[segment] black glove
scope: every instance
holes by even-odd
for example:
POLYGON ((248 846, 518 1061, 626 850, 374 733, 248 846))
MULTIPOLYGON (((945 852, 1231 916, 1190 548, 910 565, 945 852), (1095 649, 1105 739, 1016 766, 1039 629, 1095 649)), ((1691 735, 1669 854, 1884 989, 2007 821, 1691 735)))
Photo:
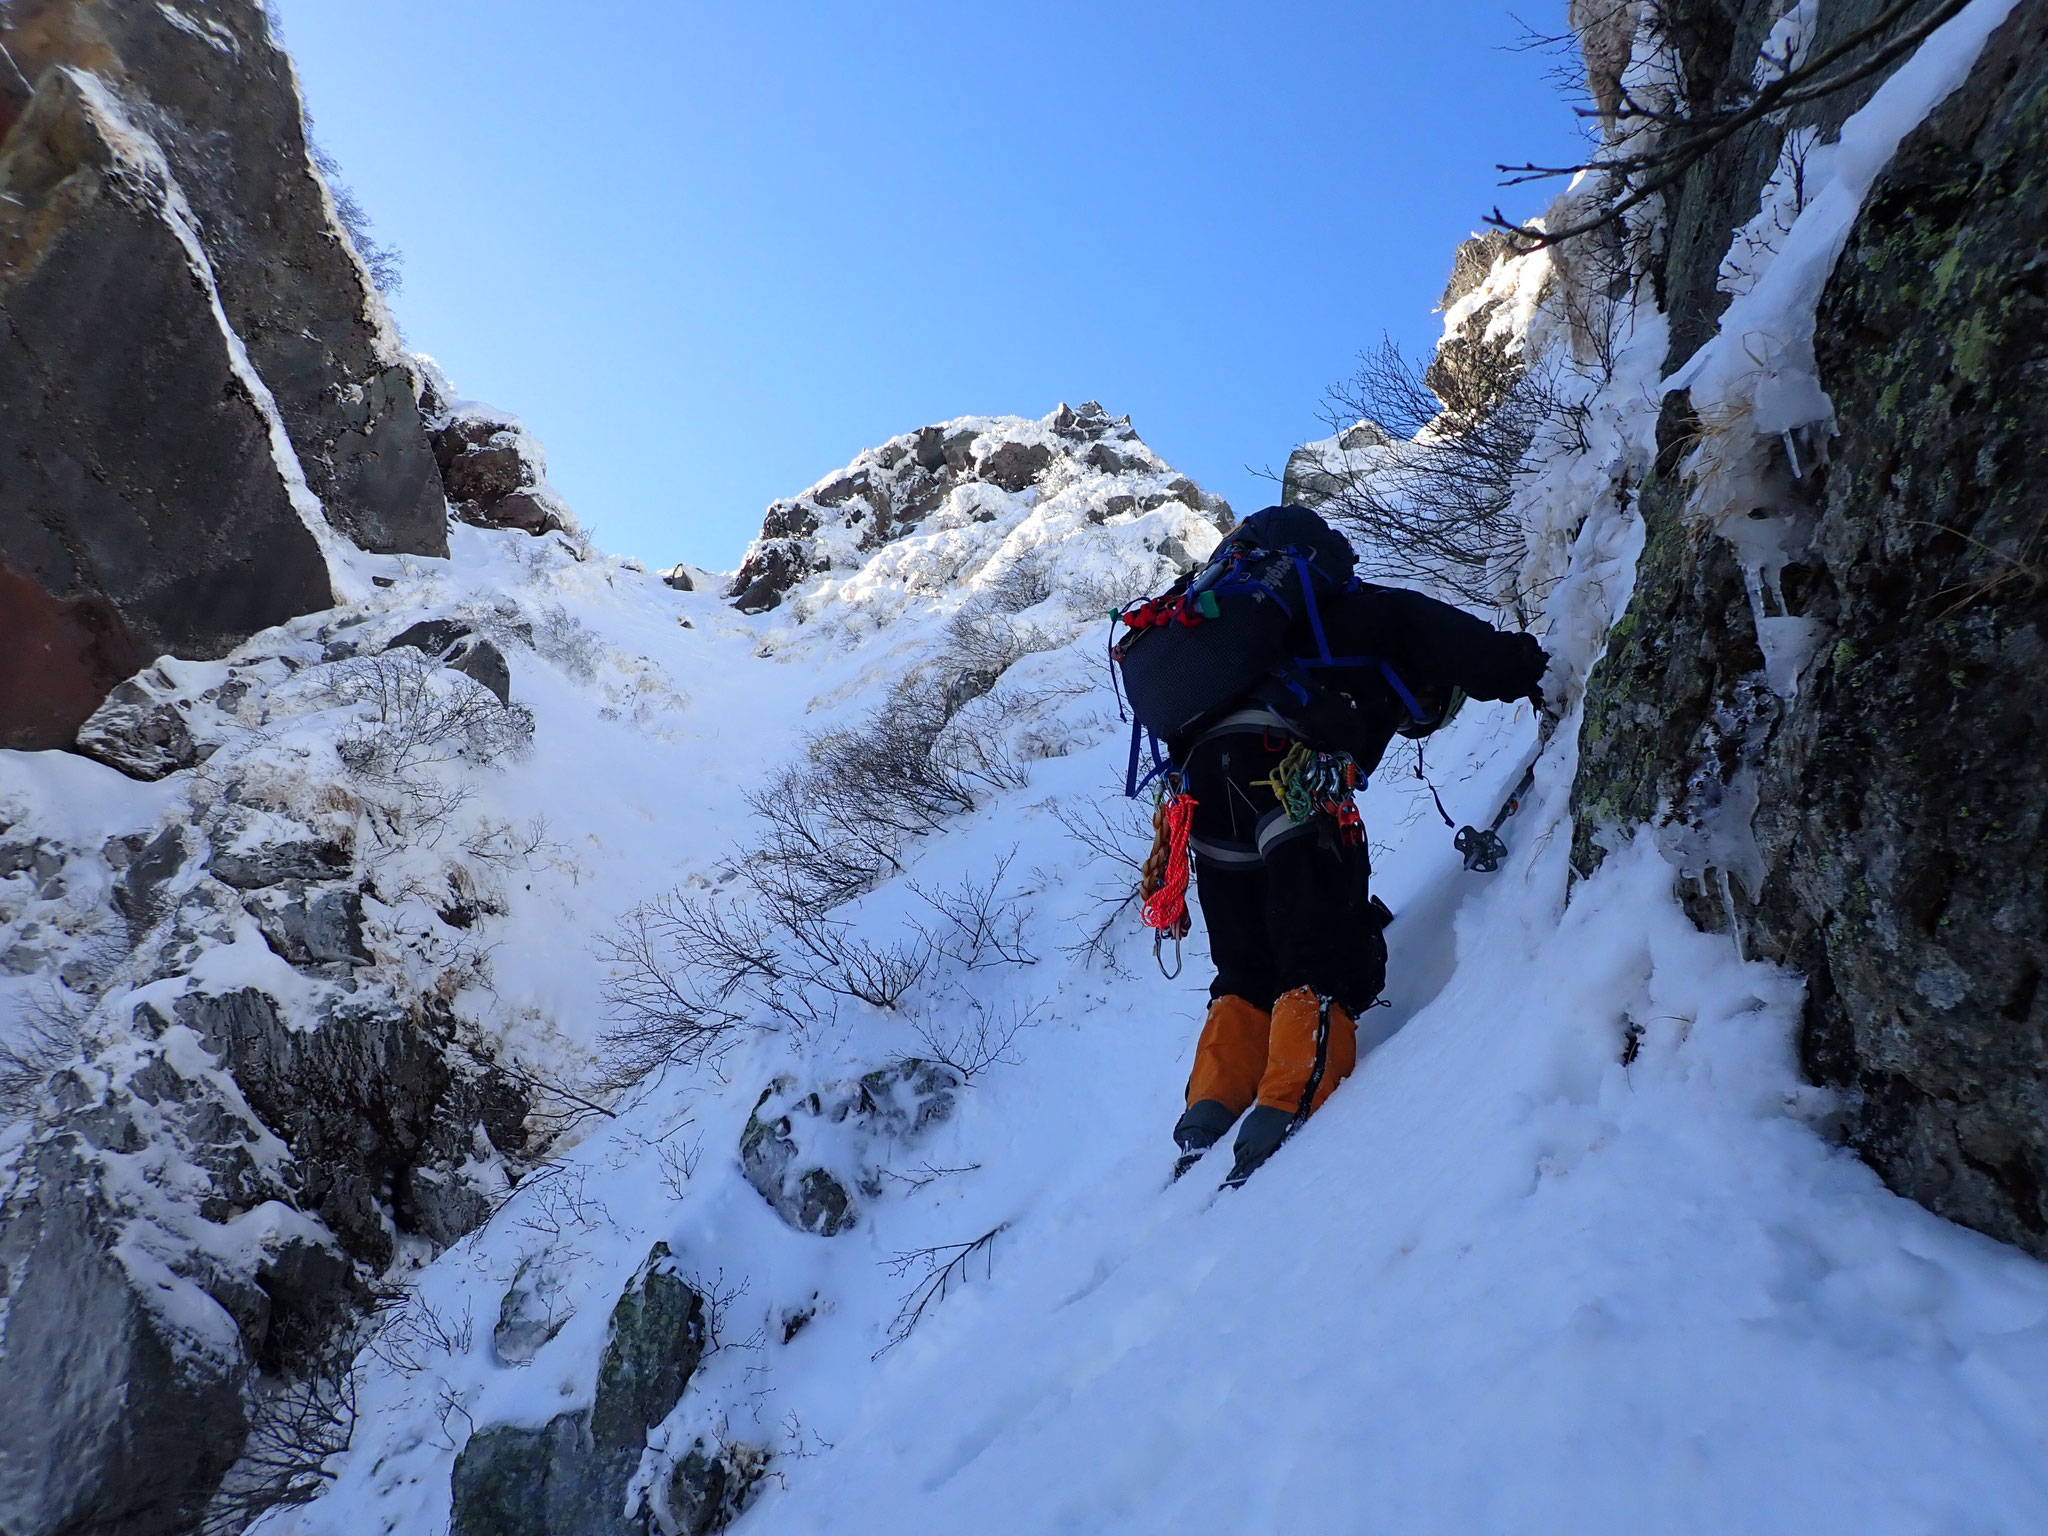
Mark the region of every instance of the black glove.
POLYGON ((1532 634, 1522 633, 1513 637, 1519 653, 1517 659, 1519 676, 1523 683, 1511 697, 1526 698, 1540 711, 1544 705, 1542 683, 1550 662, 1548 654, 1532 634))

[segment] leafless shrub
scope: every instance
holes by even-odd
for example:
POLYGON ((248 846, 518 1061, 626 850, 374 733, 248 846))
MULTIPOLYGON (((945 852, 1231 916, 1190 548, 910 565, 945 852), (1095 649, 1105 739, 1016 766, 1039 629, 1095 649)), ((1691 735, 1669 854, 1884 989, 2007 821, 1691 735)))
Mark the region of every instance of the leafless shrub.
MULTIPOLYGON (((655 1146, 656 1158, 664 1187, 675 1201, 682 1199, 701 1162, 702 1138, 675 1142, 664 1136, 655 1146)), ((686 1120, 669 1136, 673 1136, 694 1122, 686 1120)))
POLYGON ((782 972, 768 928, 750 911, 675 890, 626 913, 619 931, 600 940, 600 954, 612 967, 604 990, 612 1023, 605 1033, 601 1089, 618 1092, 670 1061, 697 1065, 729 1042, 732 1030, 745 1020, 745 1006, 780 979, 782 972))
POLYGON ((437 1310, 416 1291, 389 1293, 377 1313, 366 1350, 398 1375, 409 1379, 444 1361, 469 1353, 474 1341, 474 1321, 466 1312, 458 1321, 437 1310))
POLYGON ((1054 596, 1061 588, 1051 560, 1034 552, 1015 561, 985 588, 985 599, 991 608, 1001 613, 1017 613, 1036 606, 1054 596))
MULTIPOLYGON (((523 750, 531 742, 535 717, 523 704, 501 704, 488 689, 407 646, 376 656, 338 662, 328 680, 328 695, 335 704, 360 708, 365 720, 338 736, 336 749, 345 767, 360 779, 401 788, 411 800, 432 791, 431 769, 461 760, 481 767, 523 750)), ((436 807, 443 816, 454 806, 436 807)))
POLYGON ((1516 479, 1549 453, 1580 446, 1585 410, 1548 368, 1528 366, 1503 348, 1479 343, 1448 359, 1442 349, 1428 371, 1417 369, 1390 339, 1363 356, 1356 374, 1327 393, 1322 415, 1338 433, 1365 419, 1409 443, 1367 456, 1344 450, 1311 449, 1308 470, 1331 490, 1317 510, 1354 540, 1366 574, 1429 582, 1465 600, 1488 607, 1512 600, 1512 582, 1526 552, 1523 529, 1512 504, 1516 479))
POLYGON ((1141 568, 1116 568, 1077 576, 1067 581, 1066 590, 1070 604, 1078 611, 1098 613, 1106 617, 1152 594, 1159 584, 1153 573, 1141 568))
POLYGON ((205 1536, 234 1536, 271 1511, 310 1503, 330 1486, 334 1476, 327 1464, 349 1448, 358 1411, 351 1350, 345 1337, 337 1335, 312 1361, 305 1374, 295 1379, 264 1383, 258 1389, 242 1454, 208 1505, 198 1527, 205 1536))
POLYGON ((895 687, 885 707, 860 728, 822 735, 811 742, 810 795, 844 824, 873 826, 898 839, 921 835, 975 807, 973 779, 964 766, 942 747, 941 734, 952 717, 942 694, 936 696, 924 678, 911 678, 895 687))
POLYGON ((535 1234, 551 1246, 558 1246, 616 1222, 605 1203, 588 1192, 588 1170, 579 1165, 557 1162, 538 1171, 523 1182, 517 1193, 515 1224, 535 1234))
POLYGON ((745 871, 763 870, 762 880, 811 909, 825 911, 867 891, 896 868, 895 852, 904 836, 897 818, 875 813, 851 794, 814 794, 814 776, 801 768, 789 768, 776 775, 764 789, 747 797, 763 834, 755 850, 735 866, 745 871))
POLYGON ((85 932, 59 970, 58 978, 72 992, 95 998, 105 994, 112 985, 124 975, 132 950, 125 923, 109 920, 85 932))
POLYGON ((490 1052, 469 1041, 457 1040, 452 1042, 480 1071, 504 1075, 536 1097, 530 1100, 529 1114, 545 1124, 545 1138, 551 1141, 592 1115, 617 1120, 616 1111, 562 1084, 535 1072, 519 1063, 503 1052, 490 1052))
POLYGON ((1095 858, 1126 869, 1133 880, 1140 873, 1151 838, 1146 816, 1136 802, 1119 799, 1111 802, 1091 799, 1076 805, 1065 800, 1051 802, 1050 811, 1066 832, 1095 858))
POLYGON ((597 634, 558 603, 544 610, 534 628, 533 644, 537 652, 575 680, 586 683, 595 680, 601 643, 597 634))
POLYGON ((998 894, 1017 853, 1014 846, 981 882, 968 875, 953 889, 932 891, 913 883, 911 889, 944 921, 935 929, 922 929, 931 948, 971 971, 998 965, 1028 965, 1038 963, 1022 939, 1024 917, 1016 898, 998 894))
POLYGON ((46 979, 30 989, 0 1038, 0 1114, 14 1115, 30 1109, 53 1074, 78 1059, 82 1052, 89 1009, 58 982, 46 979))
POLYGON ((469 1413, 467 1392, 453 1383, 444 1381, 438 1385, 434 1394, 435 1415, 440 1431, 431 1441, 444 1451, 455 1452, 473 1437, 476 1429, 474 1417, 469 1413), (452 1421, 461 1420, 459 1427, 452 1421))
POLYGON ((969 999, 967 1016, 946 1023, 927 1014, 912 1025, 922 1047, 921 1057, 951 1068, 965 1084, 972 1084, 993 1066, 1021 1064, 1013 1049, 1019 1034, 1035 1025, 1039 1004, 1009 1004, 997 1009, 969 999))
POLYGON ((1054 647, 1058 641, 1031 626, 1018 623, 1014 616, 1051 598, 1061 589, 1049 560, 1031 554, 1009 566, 956 614, 948 626, 948 645, 937 667, 946 679, 940 693, 941 713, 948 719, 966 703, 987 693, 1018 658, 1054 647))
POLYGON ((706 1356, 728 1347, 752 1347, 747 1340, 731 1340, 728 1325, 734 1305, 748 1293, 750 1283, 745 1277, 729 1283, 721 1267, 709 1276, 698 1273, 683 1273, 679 1276, 702 1301, 706 1356))
POLYGON ((955 615, 948 627, 947 669, 952 673, 944 687, 943 702, 949 716, 972 699, 988 694, 1005 671, 1030 649, 1030 638, 1007 613, 970 607, 955 615))
POLYGON ((904 1299, 887 1329, 887 1341, 876 1353, 876 1358, 907 1339, 933 1306, 944 1298, 952 1287, 966 1284, 972 1260, 981 1255, 985 1275, 992 1275, 994 1241, 1009 1225, 1003 1222, 978 1237, 965 1242, 942 1245, 896 1253, 884 1265, 896 1278, 916 1273, 921 1277, 904 1299))
POLYGON ((810 1459, 836 1448, 836 1443, 828 1441, 804 1424, 793 1409, 786 1414, 781 1422, 783 1438, 775 1453, 778 1459, 803 1460, 810 1459))
POLYGON ((1062 946, 1062 952, 1084 966, 1099 967, 1116 976, 1124 973, 1115 948, 1119 925, 1138 900, 1138 882, 1152 838, 1139 804, 1120 799, 1112 802, 1084 801, 1077 806, 1065 801, 1054 801, 1051 811, 1070 837, 1098 861, 1109 866, 1109 875, 1092 890, 1090 913, 1080 923, 1076 940, 1062 946))
POLYGON ((514 826, 510 821, 483 819, 462 841, 462 850, 471 858, 487 865, 510 870, 530 871, 537 868, 536 857, 554 845, 548 835, 549 827, 545 816, 536 816, 522 826, 514 826))
POLYGON ((1112 975, 1127 975, 1117 953, 1118 928, 1126 913, 1138 904, 1138 888, 1134 884, 1121 892, 1098 896, 1090 916, 1080 927, 1075 941, 1062 946, 1062 952, 1084 967, 1098 967, 1112 975))
MULTIPOLYGON (((1567 327, 1571 371, 1581 380, 1587 398, 1613 380, 1619 348, 1627 333, 1626 324, 1634 312, 1629 298, 1639 278, 1618 238, 1587 239, 1552 255, 1557 278, 1550 291, 1567 327)), ((1582 444, 1586 412, 1578 409, 1571 424, 1574 446, 1582 444)))
MULTIPOLYGON (((975 806, 982 790, 1021 783, 1021 771, 1004 755, 997 721, 972 711, 956 715, 917 678, 895 688, 885 706, 860 727, 813 738, 807 762, 780 772, 748 801, 764 834, 758 847, 729 866, 731 893, 675 891, 631 911, 601 949, 614 968, 606 992, 612 1023, 605 1036, 604 1083, 619 1089, 669 1062, 695 1064, 713 1055, 749 1020, 807 1031, 830 1017, 842 999, 893 1011, 926 974, 935 951, 928 936, 877 944, 861 937, 832 911, 900 870, 903 845, 975 806)), ((990 928, 966 946, 983 950, 998 936, 1001 914, 992 889, 984 915, 990 928)))
POLYGON ((910 943, 879 945, 848 936, 840 926, 820 924, 817 929, 828 937, 829 947, 820 944, 815 951, 822 963, 812 978, 812 984, 885 1010, 895 1010, 907 992, 921 980, 929 963, 930 950, 910 943))
POLYGON ((922 940, 879 945, 860 938, 847 926, 805 905, 805 891, 787 886, 756 891, 759 904, 675 890, 628 913, 619 932, 605 940, 601 951, 614 967, 605 990, 612 1022, 605 1035, 603 1087, 615 1092, 671 1061, 693 1066, 718 1056, 746 1022, 774 1023, 803 1035, 829 1020, 839 999, 892 1011, 925 974, 932 951, 922 940))
POLYGON ((307 118, 307 145, 310 157, 326 182, 339 221, 347 231, 376 289, 388 298, 402 289, 404 256, 401 250, 384 242, 375 235, 369 216, 351 186, 343 179, 342 168, 331 154, 310 137, 311 121, 307 118))

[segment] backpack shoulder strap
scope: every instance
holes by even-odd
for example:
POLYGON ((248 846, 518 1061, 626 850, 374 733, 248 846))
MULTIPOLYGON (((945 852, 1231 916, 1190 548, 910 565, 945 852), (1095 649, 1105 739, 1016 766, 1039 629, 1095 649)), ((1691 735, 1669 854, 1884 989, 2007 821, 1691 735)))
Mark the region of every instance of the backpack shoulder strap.
POLYGON ((1151 782, 1174 768, 1172 760, 1162 752, 1158 738, 1139 721, 1133 720, 1126 780, 1126 799, 1135 799, 1151 782), (1149 742, 1152 767, 1143 777, 1139 778, 1141 743, 1149 742))

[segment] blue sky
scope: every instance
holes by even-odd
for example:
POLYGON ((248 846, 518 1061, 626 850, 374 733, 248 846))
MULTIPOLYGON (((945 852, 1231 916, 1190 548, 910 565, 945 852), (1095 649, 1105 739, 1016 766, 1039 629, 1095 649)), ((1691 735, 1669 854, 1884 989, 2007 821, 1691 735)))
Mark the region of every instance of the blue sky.
MULTIPOLYGON (((276 0, 317 127, 383 239, 404 252, 404 288, 393 305, 412 348, 436 355, 462 392, 519 413, 547 446, 553 480, 607 550, 730 568, 772 498, 793 493, 887 436, 964 413, 1044 415, 1061 400, 1099 399, 1180 470, 1247 511, 1276 497, 1255 474, 1319 431, 1318 398, 1382 332, 1425 348, 1453 248, 1501 197, 1494 162, 1571 156, 1578 128, 1541 55, 1510 51, 1522 30, 1505 5, 1217 4, 700 4, 625 0, 276 0)), ((1562 0, 1534 0, 1515 14, 1561 31, 1562 0)), ((1555 187, 1508 194, 1510 214, 1539 212, 1555 187)))

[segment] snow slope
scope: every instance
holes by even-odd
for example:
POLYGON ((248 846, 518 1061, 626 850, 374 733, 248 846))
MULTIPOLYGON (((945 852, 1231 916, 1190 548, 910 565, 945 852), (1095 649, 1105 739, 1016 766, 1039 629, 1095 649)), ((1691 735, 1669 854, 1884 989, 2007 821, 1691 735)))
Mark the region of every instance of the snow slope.
MULTIPOLYGON (((511 1193, 491 1221, 422 1268, 358 1363, 356 1436, 322 1499, 269 1517, 265 1536, 438 1536, 449 1527, 451 1467, 473 1431, 588 1406, 613 1302, 658 1241, 714 1305, 716 1345, 642 1461, 647 1491, 695 1444, 767 1455, 740 1529, 768 1532, 1506 1532, 2013 1533, 2048 1529, 2048 1269, 1894 1196, 1826 1135, 1834 1105, 1796 1072, 1799 982, 1694 929, 1673 899, 1674 867, 1645 833, 1574 887, 1567 865, 1579 691, 1627 597, 1642 531, 1627 494, 1646 466, 1661 391, 1662 321, 1627 312, 1614 373, 1590 402, 1584 452, 1553 460, 1524 488, 1531 566, 1561 719, 1545 730, 1526 705, 1469 710, 1429 747, 1430 775, 1457 818, 1483 823, 1534 755, 1537 779, 1498 874, 1464 873, 1408 757, 1397 752, 1363 797, 1380 893, 1394 909, 1388 1006, 1367 1017, 1358 1073, 1243 1191, 1217 1193, 1226 1152, 1164 1188, 1207 972, 1199 931, 1177 980, 1160 978, 1123 897, 1145 831, 1118 799, 1125 749, 1087 596, 1152 583, 1214 533, 1185 506, 1097 523, 1054 496, 941 522, 751 619, 615 560, 575 560, 512 535, 460 532, 451 562, 394 562, 390 612, 503 602, 549 618, 514 687, 538 718, 533 751, 480 784, 476 814, 548 821, 548 845, 490 926, 490 984, 457 1000, 534 1070, 585 1081, 605 1022, 603 934, 666 888, 715 889, 759 832, 745 801, 817 731, 855 727, 908 671, 943 659, 962 609, 1050 587, 1008 615, 1033 641, 979 702, 1021 778, 899 853, 906 868, 835 915, 877 944, 942 930, 933 898, 994 879, 1006 955, 949 944, 893 1010, 842 1000, 803 1030, 759 1016, 714 1063, 656 1072, 511 1193), (792 1229, 744 1177, 738 1142, 761 1093, 786 1074, 800 1091, 971 1040, 986 1021, 1008 1045, 921 1134, 839 1149, 868 1163, 855 1225, 830 1237, 792 1229), (560 1329, 520 1364, 492 1344, 506 1297, 524 1285, 560 1329), (953 1245, 966 1260, 914 1318, 920 1288, 953 1245)), ((84 769, 73 805, 80 840, 150 822, 164 795, 84 769)), ((0 758, 6 793, 38 794, 36 763, 0 758)), ((1749 291, 1750 316, 1795 270, 1779 261, 1749 291)), ((1550 345, 1532 298, 1530 345, 1550 345)))
MULTIPOLYGON (((1573 890, 1566 863, 1578 689, 1626 592, 1641 530, 1614 488, 1647 450, 1664 332, 1643 314, 1589 423, 1590 452, 1552 465, 1526 493, 1565 718, 1546 736, 1530 803, 1507 827, 1514 856, 1492 877, 1464 873, 1406 757, 1391 759, 1363 798, 1381 892, 1393 907, 1391 1007, 1369 1016, 1360 1072, 1243 1192, 1216 1193, 1225 1153, 1163 1188, 1206 975, 1198 933, 1178 981, 1162 981, 1126 913, 1109 958, 1075 951, 1127 873, 1072 837, 1055 812, 1114 815, 1125 744, 1101 685, 1100 630, 1024 662, 1069 747, 1028 763, 1029 780, 915 847, 907 871, 850 909, 861 932, 882 938, 921 916, 917 894, 1003 869, 1030 963, 941 968, 904 1010, 958 1025, 979 1011, 1031 1021, 944 1124, 882 1154, 891 1174, 852 1230, 827 1238, 791 1230, 742 1177, 735 1148, 754 1099, 778 1072, 823 1084, 923 1047, 906 1018, 855 1006, 807 1038, 762 1032, 711 1072, 665 1074, 421 1278, 417 1306, 447 1350, 388 1349, 365 1356, 362 1425, 332 1494, 269 1532, 441 1532, 453 1459, 473 1423, 539 1424, 589 1399, 610 1303, 657 1239, 721 1302, 716 1350, 654 1440, 642 1476, 653 1487, 693 1444, 746 1444, 771 1456, 741 1528, 764 1531, 1193 1532, 2015 1532, 2048 1526, 2048 1270, 1895 1196, 1825 1135, 1832 1104, 1795 1070, 1799 983, 1693 928, 1672 898, 1673 870, 1645 834, 1573 890), (498 1364, 486 1338, 521 1265, 557 1266, 562 1330, 527 1366, 498 1364), (903 1256, 996 1232, 908 1334, 892 1344, 923 1267, 903 1256)), ((1430 747, 1431 775, 1459 817, 1483 821, 1537 747, 1537 721, 1519 707, 1469 712, 1430 747)), ((827 696, 846 697, 878 636, 839 652, 831 618, 814 606, 809 639, 725 619, 713 643, 743 689, 799 655, 827 696)), ((678 737, 668 782, 687 777, 698 752, 743 752, 730 719, 713 739, 678 737)), ((749 739, 765 757, 780 746, 765 714, 749 739)), ((1059 559, 1096 559, 1080 530, 1059 559)))
MULTIPOLYGON (((1828 1106, 1794 1071, 1797 983, 1693 930, 1670 897, 1671 869, 1644 840, 1567 898, 1563 806, 1573 722, 1555 733, 1500 874, 1466 875, 1405 762, 1391 763, 1364 799, 1393 926, 1394 1006, 1369 1021, 1381 1043, 1345 1090, 1245 1191, 1216 1196, 1220 1157, 1162 1191, 1204 976, 1198 939, 1179 983, 1162 982, 1127 922, 1115 972, 1061 953, 1095 916, 1091 890, 1118 877, 1067 837, 1049 806, 1101 803, 1120 770, 1123 743, 1097 698, 1091 746, 1031 765, 1031 781, 923 846, 907 877, 862 902, 857 921, 882 934, 916 911, 910 891, 1009 864, 1033 963, 975 972, 968 987, 984 1008, 1036 1007, 1013 1056, 965 1092, 956 1118, 895 1155, 895 1173, 970 1168, 872 1201, 862 1226, 828 1239, 789 1230, 740 1176, 734 1150, 752 1100, 777 1071, 826 1080, 920 1047, 901 1020, 862 1010, 818 1040, 761 1035, 713 1076, 677 1073, 655 1085, 421 1277, 418 1302, 462 1347, 365 1356, 361 1428, 332 1495, 270 1531, 443 1530, 451 1462, 470 1423, 539 1422, 587 1399, 611 1301, 656 1239, 694 1276, 730 1291, 716 1352, 657 1441, 679 1452, 700 1437, 767 1446, 776 1459, 743 1528, 782 1531, 2022 1531, 2048 1522, 2048 1273, 1895 1197, 1820 1134, 1828 1106), (564 1330, 527 1366, 496 1364, 488 1334, 520 1263, 562 1252, 564 1330), (974 1236, 1010 1224, 900 1348, 884 1349, 915 1272, 892 1274, 893 1255, 974 1236), (813 1305, 821 1315, 785 1344, 783 1319, 813 1305)), ((1526 707, 1462 718, 1431 768, 1454 811, 1477 820, 1512 782, 1535 735, 1526 707)), ((744 691, 772 701, 778 660, 752 655, 762 630, 701 605, 695 644, 744 691)), ((661 781, 683 794, 739 749, 730 716, 710 741, 678 735, 661 781)), ((670 817, 653 815, 642 869, 690 856, 670 817)), ((616 618, 690 604, 644 586, 601 602, 616 618)), ((1078 679, 1100 670, 1091 636, 1053 659, 1078 679)), ((764 709, 745 736, 766 753, 789 721, 764 709)), ((553 952, 547 966, 589 975, 591 959, 553 952)))

